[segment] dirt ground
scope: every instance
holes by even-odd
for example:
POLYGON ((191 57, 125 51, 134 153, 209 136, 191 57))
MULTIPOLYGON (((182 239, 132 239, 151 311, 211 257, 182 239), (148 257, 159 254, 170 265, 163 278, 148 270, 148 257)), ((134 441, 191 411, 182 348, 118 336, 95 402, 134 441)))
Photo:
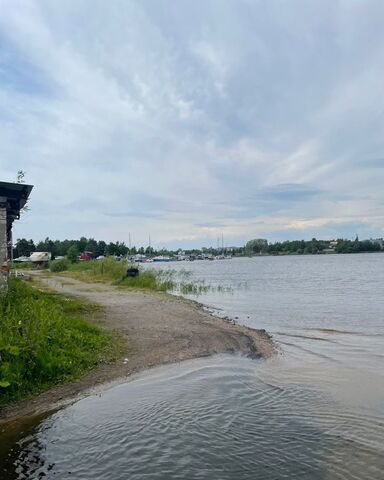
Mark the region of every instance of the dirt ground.
POLYGON ((106 383, 123 379, 138 371, 159 365, 220 353, 239 352, 251 357, 268 357, 275 352, 271 337, 263 330, 256 330, 229 322, 211 315, 195 303, 163 293, 148 293, 123 290, 110 285, 95 283, 86 283, 67 277, 39 275, 38 281, 47 287, 60 293, 84 298, 103 307, 101 315, 97 320, 107 330, 117 332, 124 346, 121 358, 112 364, 103 364, 79 380, 53 388, 31 400, 21 402, 3 410, 0 416, 0 423, 25 416, 34 415, 57 408, 95 391, 106 383))

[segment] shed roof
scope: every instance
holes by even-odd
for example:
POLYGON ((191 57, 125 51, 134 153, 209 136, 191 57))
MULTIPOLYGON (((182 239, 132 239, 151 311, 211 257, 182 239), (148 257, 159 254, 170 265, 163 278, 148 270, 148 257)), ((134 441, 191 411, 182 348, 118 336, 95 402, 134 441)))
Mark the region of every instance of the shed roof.
POLYGON ((25 206, 33 186, 25 184, 19 183, 0 182, 0 202, 5 204, 7 212, 7 231, 10 231, 12 224, 14 220, 19 218, 21 209, 25 206))

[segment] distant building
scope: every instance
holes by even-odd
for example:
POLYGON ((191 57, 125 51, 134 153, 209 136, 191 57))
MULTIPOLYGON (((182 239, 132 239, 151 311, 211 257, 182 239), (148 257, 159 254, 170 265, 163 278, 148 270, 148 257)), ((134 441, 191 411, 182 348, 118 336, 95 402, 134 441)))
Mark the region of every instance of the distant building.
POLYGON ((89 261, 91 260, 93 256, 93 252, 87 251, 85 251, 80 254, 79 259, 81 261, 89 261))
POLYGON ((0 268, 0 291, 4 291, 6 289, 6 285, 8 274, 8 260, 11 259, 12 251, 12 226, 14 220, 19 219, 21 210, 25 206, 33 186, 24 184, 0 182, 0 268))
POLYGON ((47 268, 48 264, 52 257, 51 252, 33 252, 29 258, 30 261, 38 268, 47 268))
POLYGON ((329 242, 329 248, 324 249, 324 253, 330 253, 334 252, 338 244, 338 242, 337 240, 333 240, 329 242))

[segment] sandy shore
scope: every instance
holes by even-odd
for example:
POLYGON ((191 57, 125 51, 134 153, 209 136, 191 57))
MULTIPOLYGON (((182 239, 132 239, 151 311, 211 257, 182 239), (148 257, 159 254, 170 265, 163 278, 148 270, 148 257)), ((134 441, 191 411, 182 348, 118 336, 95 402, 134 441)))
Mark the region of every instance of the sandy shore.
POLYGON ((124 349, 121 359, 112 364, 102 365, 80 380, 53 388, 32 400, 24 401, 3 410, 0 415, 0 423, 26 416, 39 414, 59 407, 96 390, 106 383, 127 377, 141 370, 155 366, 220 353, 239 352, 253 358, 271 356, 274 352, 273 343, 269 335, 263 330, 256 330, 243 326, 230 323, 211 315, 200 308, 198 304, 165 294, 136 292, 121 290, 110 285, 95 283, 86 283, 66 277, 39 276, 39 281, 46 286, 63 294, 78 296, 103 306, 102 312, 95 320, 108 330, 117 332, 123 341, 124 349))

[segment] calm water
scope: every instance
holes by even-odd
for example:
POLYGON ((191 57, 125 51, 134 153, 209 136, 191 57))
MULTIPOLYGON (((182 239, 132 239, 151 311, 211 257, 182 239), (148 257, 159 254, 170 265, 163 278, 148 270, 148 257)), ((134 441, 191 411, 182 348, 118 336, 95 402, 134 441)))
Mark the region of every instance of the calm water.
POLYGON ((166 265, 161 267, 191 270, 194 278, 230 288, 227 292, 208 292, 197 299, 224 316, 239 317, 237 321, 272 332, 281 352, 277 357, 266 361, 255 361, 236 356, 222 355, 154 369, 125 384, 107 390, 102 395, 84 399, 25 430, 4 463, 4 478, 115 479, 384 479, 384 254, 338 256, 272 257, 166 265))

